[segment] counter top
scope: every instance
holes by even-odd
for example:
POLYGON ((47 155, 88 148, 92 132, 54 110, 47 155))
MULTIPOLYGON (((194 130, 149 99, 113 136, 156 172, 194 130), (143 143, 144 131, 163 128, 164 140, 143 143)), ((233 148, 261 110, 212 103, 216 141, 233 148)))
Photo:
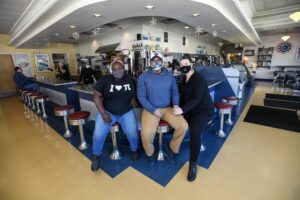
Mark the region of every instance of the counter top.
POLYGON ((87 84, 83 85, 77 85, 69 88, 69 89, 74 90, 80 92, 86 93, 89 94, 93 94, 93 84, 87 84))
MULTIPOLYGON (((93 94, 93 85, 91 84, 86 84, 84 85, 77 85, 69 88, 69 89, 74 90, 80 92, 86 93, 89 94, 93 94)), ((211 88, 221 83, 223 81, 213 80, 209 80, 207 82, 208 84, 208 88, 211 88)))
POLYGON ((67 81, 55 79, 39 79, 34 81, 37 81, 35 82, 47 84, 55 86, 67 85, 72 84, 77 84, 77 82, 75 81, 67 81))

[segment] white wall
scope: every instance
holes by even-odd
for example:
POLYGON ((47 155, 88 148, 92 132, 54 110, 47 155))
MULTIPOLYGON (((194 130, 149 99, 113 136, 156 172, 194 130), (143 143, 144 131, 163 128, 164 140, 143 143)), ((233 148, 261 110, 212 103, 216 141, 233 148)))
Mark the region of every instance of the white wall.
MULTIPOLYGON (((272 58, 271 67, 270 69, 264 68, 260 68, 260 67, 256 69, 256 78, 263 79, 273 79, 273 71, 279 69, 273 66, 299 66, 300 68, 300 62, 295 60, 296 56, 297 50, 300 46, 300 33, 289 33, 291 34, 287 34, 292 37, 288 40, 292 43, 293 46, 291 51, 285 54, 282 54, 277 51, 277 45, 284 41, 280 38, 284 35, 278 35, 262 36, 261 38, 263 42, 264 48, 273 47, 275 48, 273 54, 272 58)), ((255 49, 255 56, 248 56, 249 63, 257 63, 257 57, 258 47, 252 46, 245 46, 244 49, 245 50, 255 49)))
POLYGON ((181 24, 180 27, 176 27, 172 26, 172 30, 168 29, 167 30, 160 26, 154 27, 147 25, 137 25, 137 26, 121 30, 114 28, 113 30, 100 33, 100 36, 95 38, 87 39, 78 43, 76 46, 76 52, 83 56, 89 56, 96 55, 95 50, 100 46, 102 46, 116 43, 120 43, 120 47, 118 49, 131 49, 133 43, 140 43, 140 41, 136 41, 136 33, 150 34, 162 38, 160 43, 155 42, 155 44, 160 44, 163 51, 167 46, 170 52, 183 53, 196 53, 196 50, 199 50, 197 45, 201 45, 206 47, 205 51, 209 54, 215 55, 219 55, 220 48, 216 44, 201 40, 198 35, 192 36, 193 29, 188 31, 184 30, 181 24), (163 38, 163 33, 168 31, 168 36, 169 40, 168 43, 164 43, 163 38), (182 36, 186 36, 186 46, 183 46, 182 41, 182 36))

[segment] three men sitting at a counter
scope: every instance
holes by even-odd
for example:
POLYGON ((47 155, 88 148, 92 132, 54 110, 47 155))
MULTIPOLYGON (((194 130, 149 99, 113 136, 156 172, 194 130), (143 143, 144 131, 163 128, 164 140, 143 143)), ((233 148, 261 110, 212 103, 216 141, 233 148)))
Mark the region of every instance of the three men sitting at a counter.
POLYGON ((25 76, 21 67, 15 67, 15 73, 13 77, 14 80, 18 88, 23 89, 27 89, 31 91, 35 91, 35 92, 39 90, 39 85, 33 82, 33 79, 25 76))
MULTIPOLYGON (((211 119, 214 107, 210 96, 205 78, 200 74, 192 69, 190 59, 184 58, 180 64, 180 70, 185 76, 181 85, 181 94, 182 100, 179 108, 179 93, 176 81, 172 74, 163 67, 163 59, 161 53, 155 52, 151 54, 150 69, 142 74, 138 79, 137 94, 138 98, 144 109, 142 113, 142 125, 141 136, 144 149, 149 163, 153 164, 155 160, 154 156, 155 152, 153 142, 159 121, 164 120, 170 124, 175 130, 172 139, 166 148, 168 161, 173 162, 175 157, 179 152, 180 146, 188 129, 188 124, 190 127, 190 150, 189 171, 187 177, 188 181, 194 181, 197 173, 197 162, 200 150, 202 134, 209 120, 211 119)), ((93 159, 91 167, 92 171, 97 171, 99 167, 100 157, 105 139, 112 125, 116 122, 120 124, 129 141, 132 153, 131 158, 135 161, 138 156, 137 152, 138 144, 138 129, 134 111, 132 107, 135 103, 135 86, 132 78, 124 74, 124 66, 123 62, 119 60, 115 60, 112 64, 112 75, 102 78, 94 87, 94 100, 99 112, 97 113, 95 130, 93 137, 93 159)))

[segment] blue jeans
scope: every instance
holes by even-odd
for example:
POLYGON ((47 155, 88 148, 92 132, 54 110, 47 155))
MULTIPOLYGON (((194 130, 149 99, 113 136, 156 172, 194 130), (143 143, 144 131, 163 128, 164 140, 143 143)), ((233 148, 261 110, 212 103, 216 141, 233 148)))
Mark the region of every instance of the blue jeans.
POLYGON ((24 89, 28 89, 34 91, 35 92, 39 90, 39 85, 37 84, 29 84, 25 86, 24 89))
POLYGON ((118 122, 122 128, 122 129, 127 137, 128 140, 132 151, 136 151, 138 147, 139 138, 137 125, 135 113, 133 109, 131 109, 131 110, 124 114, 119 116, 114 115, 108 112, 106 112, 110 115, 111 119, 111 123, 109 124, 104 122, 104 121, 101 114, 97 111, 96 117, 94 134, 93 135, 93 155, 97 155, 98 156, 101 154, 105 140, 110 129, 114 123, 118 122))

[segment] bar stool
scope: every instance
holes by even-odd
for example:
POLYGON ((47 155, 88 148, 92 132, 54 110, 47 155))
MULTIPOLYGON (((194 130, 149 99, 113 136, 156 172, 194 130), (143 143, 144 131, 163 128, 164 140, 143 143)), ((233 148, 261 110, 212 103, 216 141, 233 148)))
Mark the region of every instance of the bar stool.
POLYGON ((72 136, 72 132, 70 132, 67 119, 67 115, 72 114, 70 113, 74 113, 74 107, 71 105, 62 105, 64 106, 59 106, 54 108, 55 117, 56 116, 64 117, 63 118, 64 120, 65 132, 63 136, 66 138, 70 138, 72 136))
POLYGON ((38 92, 33 92, 35 93, 30 93, 32 94, 28 95, 28 97, 31 102, 32 107, 31 108, 34 112, 37 108, 35 105, 35 97, 39 96, 40 95, 42 94, 38 92))
POLYGON ((116 123, 114 124, 113 124, 110 130, 113 146, 113 150, 111 154, 110 155, 110 159, 113 160, 117 160, 121 159, 123 155, 122 154, 118 149, 116 135, 117 132, 119 132, 119 125, 120 124, 116 123))
POLYGON ((39 105, 40 103, 42 108, 42 114, 43 112, 42 117, 43 119, 47 119, 48 116, 47 115, 45 109, 45 103, 48 99, 48 96, 44 95, 38 95, 40 96, 36 96, 35 98, 37 105, 37 114, 41 114, 41 111, 39 105))
MULTIPOLYGON (((236 106, 238 104, 239 100, 239 98, 234 96, 230 96, 232 97, 226 97, 224 98, 227 103, 233 106, 236 106)), ((233 125, 233 123, 231 118, 232 114, 232 111, 231 111, 228 118, 225 123, 229 125, 233 125)))
POLYGON ((166 154, 164 153, 162 148, 163 142, 163 134, 168 132, 171 131, 172 128, 171 127, 166 121, 162 120, 161 119, 157 128, 157 132, 159 135, 159 148, 157 156, 157 160, 161 161, 165 160, 165 158, 166 154))
POLYGON ((217 135, 220 137, 226 137, 226 135, 223 130, 224 120, 224 115, 226 114, 230 114, 233 106, 231 104, 220 102, 219 102, 215 104, 215 107, 219 110, 220 120, 220 129, 218 130, 217 135))
POLYGON ((68 116, 68 120, 70 125, 77 126, 79 127, 79 131, 80 135, 81 143, 78 147, 78 149, 83 150, 89 149, 88 148, 88 147, 84 137, 83 125, 86 123, 90 115, 90 113, 86 111, 78 111, 80 112, 75 112, 69 115, 68 116))
POLYGON ((29 91, 25 91, 27 92, 24 92, 25 102, 26 105, 30 107, 31 105, 30 101, 29 100, 29 95, 33 93, 34 92, 29 91))
POLYGON ((29 90, 25 89, 20 89, 21 95, 21 99, 24 103, 25 101, 25 97, 24 93, 27 92, 29 92, 29 90))

